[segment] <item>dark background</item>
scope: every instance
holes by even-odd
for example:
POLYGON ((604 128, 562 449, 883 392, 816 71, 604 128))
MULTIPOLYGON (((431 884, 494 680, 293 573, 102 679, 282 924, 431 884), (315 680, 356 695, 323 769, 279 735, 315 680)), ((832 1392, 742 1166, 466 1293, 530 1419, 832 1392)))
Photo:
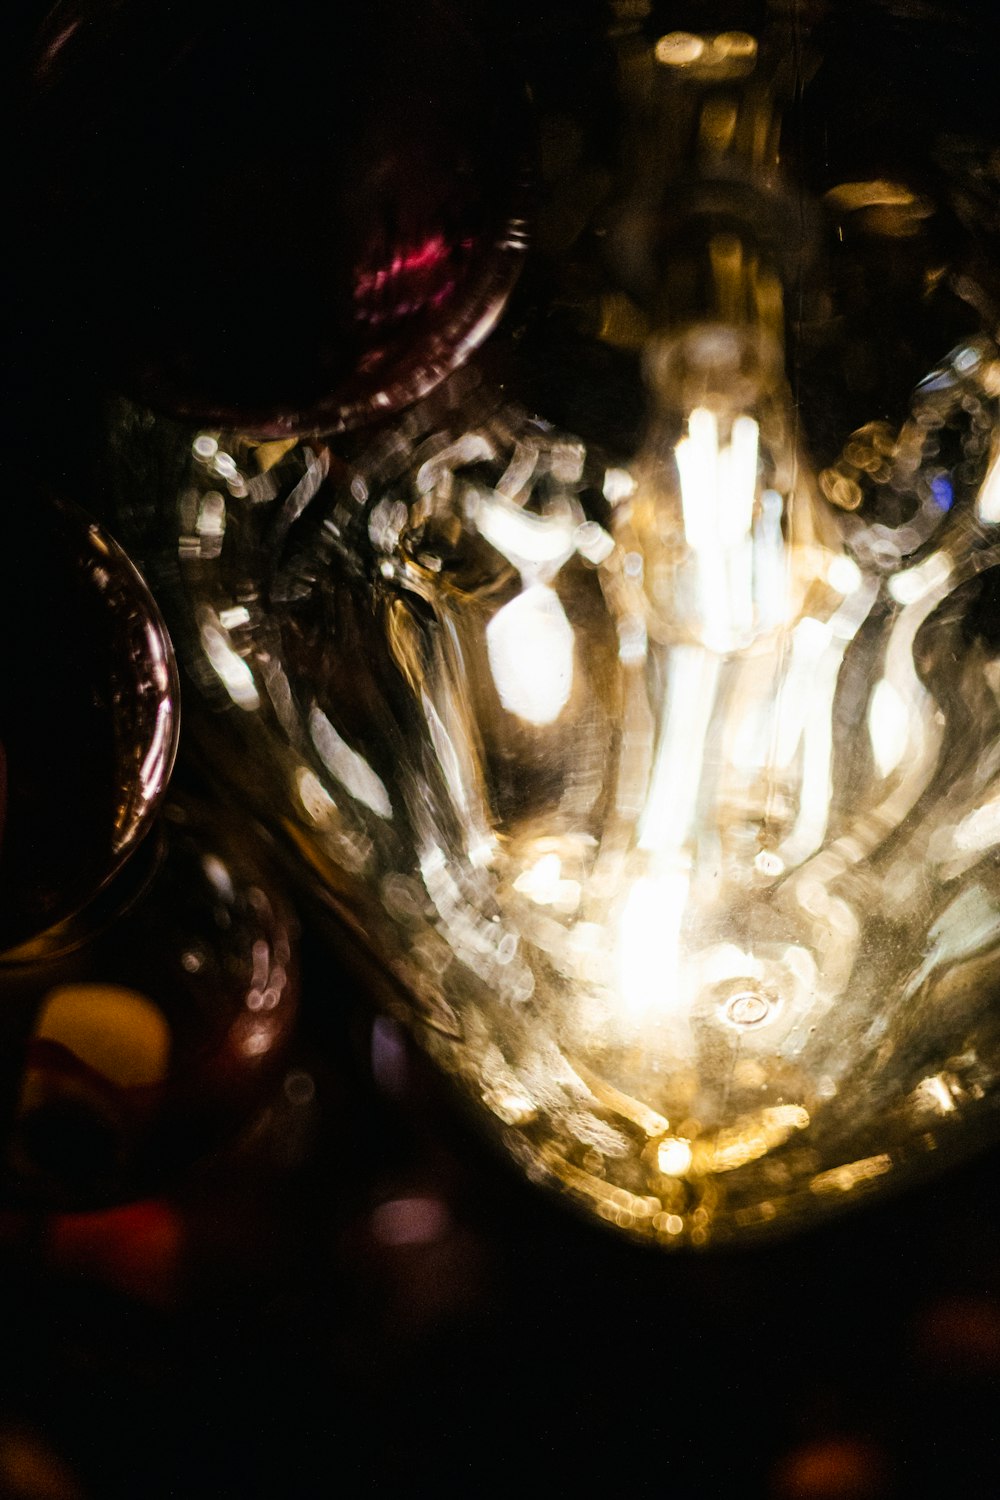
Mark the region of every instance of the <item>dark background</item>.
MULTIPOLYGON (((1000 1356, 1000 1251, 995 1148, 928 1185, 865 1205, 798 1237, 737 1252, 663 1255, 617 1241, 521 1183, 478 1141, 400 1036, 380 1022, 381 1083, 371 1076, 372 1017, 339 962, 307 928, 303 1033, 281 1092, 246 1139, 161 1195, 107 1214, 0 1219, 0 1494, 18 1500, 131 1500, 135 1497, 303 1497, 333 1493, 628 1493, 813 1500, 997 1493, 1000 1356), (393 1203, 417 1199, 414 1243, 393 1243, 393 1203)), ((115 382, 73 325, 45 329, 46 284, 76 255, 75 275, 100 281, 100 261, 65 231, 33 266, 24 251, 12 286, 6 502, 26 505, 41 484, 99 508, 104 398, 115 382)), ((606 56, 598 39, 597 5, 513 11, 511 29, 543 110, 584 118, 592 157, 607 149, 606 56)), ((913 126, 986 86, 996 67, 988 55, 972 84, 944 47, 958 12, 929 5, 876 7, 883 35, 901 20, 934 27, 933 44, 901 63, 913 126)), ((859 66, 855 90, 831 111, 854 121, 876 96, 886 68, 864 45, 866 7, 857 7, 859 66)), ((669 25, 751 25, 745 6, 672 8, 669 25)), ((5 21, 15 66, 44 7, 21 0, 5 21)), ((21 192, 47 170, 28 142, 12 171, 21 192)), ((555 273, 542 266, 527 299, 549 296, 555 273)), ((976 8, 965 7, 960 36, 978 24, 976 8)))
POLYGON ((309 945, 307 1029, 281 1094, 251 1137, 168 1194, 107 1214, 8 1221, 3 1265, 0 1466, 10 1496, 317 1496, 332 1493, 505 1493, 532 1485, 545 1494, 664 1491, 686 1496, 861 1497, 992 1494, 996 1481, 1000 1318, 995 1151, 915 1192, 866 1206, 797 1238, 736 1252, 670 1256, 620 1243, 523 1185, 478 1144, 417 1063, 382 1066, 393 1093, 375 1087, 369 1066, 371 1021, 346 988, 326 952, 309 945), (387 1243, 385 1203, 421 1199, 418 1243, 387 1243))

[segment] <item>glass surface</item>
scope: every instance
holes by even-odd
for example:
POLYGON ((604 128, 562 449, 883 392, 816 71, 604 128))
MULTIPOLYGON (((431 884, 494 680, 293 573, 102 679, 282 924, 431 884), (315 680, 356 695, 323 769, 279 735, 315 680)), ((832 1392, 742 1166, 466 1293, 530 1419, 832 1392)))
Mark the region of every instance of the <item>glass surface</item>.
MULTIPOLYGON (((930 105, 913 130, 856 136, 851 101, 911 101, 940 41, 940 22, 888 10, 832 8, 810 29, 798 10, 750 32, 646 34, 638 24, 619 28, 623 166, 593 225, 566 256, 591 277, 568 325, 557 308, 525 335, 500 387, 483 361, 387 427, 352 443, 266 442, 240 431, 186 428, 125 407, 115 428, 120 513, 159 593, 201 702, 199 734, 219 774, 282 841, 323 901, 348 923, 392 983, 395 1006, 523 1170, 605 1221, 666 1247, 748 1235, 812 1216, 941 1161, 988 1130, 996 1102, 1000 960, 1000 627, 997 622, 1000 355, 992 338, 991 187, 979 169, 997 140, 973 70, 957 103, 930 105)), ((969 34, 950 16, 956 57, 969 64, 969 34)))
POLYGON ((116 542, 81 510, 34 493, 7 507, 0 553, 0 636, 3 658, 0 673, 0 953, 66 917, 90 900, 121 868, 145 836, 166 789, 174 759, 178 730, 178 683, 173 651, 159 612, 144 582, 116 542))
POLYGON ((0 1093, 6 1125, 0 1163, 0 1190, 8 1206, 89 1209, 145 1194, 226 1141, 264 1108, 280 1077, 298 1001, 294 922, 273 880, 219 816, 196 801, 171 795, 155 831, 112 886, 83 912, 0 957, 3 1039, 0 1093))

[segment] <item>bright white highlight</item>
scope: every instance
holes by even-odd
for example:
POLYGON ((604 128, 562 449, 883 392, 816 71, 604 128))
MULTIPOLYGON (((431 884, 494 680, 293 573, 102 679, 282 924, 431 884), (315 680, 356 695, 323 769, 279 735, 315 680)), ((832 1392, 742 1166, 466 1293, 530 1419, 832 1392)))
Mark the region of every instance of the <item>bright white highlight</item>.
POLYGON ((260 705, 260 700, 249 665, 231 646, 226 632, 222 629, 214 612, 209 611, 201 626, 200 635, 202 647, 209 662, 234 703, 245 711, 255 711, 260 705))
POLYGON ((744 643, 754 621, 754 557, 753 534, 759 458, 759 427, 754 418, 744 414, 733 419, 728 445, 720 447, 718 418, 712 411, 698 406, 689 414, 687 435, 676 444, 675 455, 680 481, 683 522, 686 541, 695 555, 695 588, 705 644, 714 650, 728 651, 744 643))
POLYGON ((1000 457, 996 457, 992 462, 984 480, 976 505, 976 513, 979 520, 991 524, 1000 523, 1000 457))
POLYGON ((685 1017, 686 1007, 680 979, 681 945, 681 927, 690 887, 690 878, 685 871, 672 871, 653 877, 640 877, 631 888, 622 909, 618 947, 618 976, 624 1016, 631 1023, 638 1024, 651 1017, 670 1015, 685 1017))
POLYGON ((907 706, 891 682, 883 678, 876 686, 871 697, 868 714, 868 726, 874 760, 880 775, 886 777, 899 766, 903 759, 910 741, 910 716, 907 706))
POLYGON ((320 709, 314 706, 309 715, 310 736, 322 762, 347 792, 381 818, 387 820, 392 818, 392 806, 384 784, 363 757, 346 744, 320 709))
POLYGON ((487 628, 487 648, 490 667, 500 700, 504 708, 530 724, 541 726, 553 723, 567 703, 572 689, 574 666, 574 634, 560 600, 553 590, 543 585, 537 585, 526 589, 498 611, 487 628))

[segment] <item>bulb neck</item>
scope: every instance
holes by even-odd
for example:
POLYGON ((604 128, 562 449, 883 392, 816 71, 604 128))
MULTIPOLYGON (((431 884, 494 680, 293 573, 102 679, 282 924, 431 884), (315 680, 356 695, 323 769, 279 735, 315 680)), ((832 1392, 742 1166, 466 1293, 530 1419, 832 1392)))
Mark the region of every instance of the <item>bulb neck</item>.
POLYGON ((783 337, 783 307, 792 289, 798 306, 814 281, 821 236, 818 208, 787 177, 781 160, 784 118, 808 65, 798 40, 776 21, 759 38, 746 33, 672 33, 651 44, 632 41, 620 54, 620 87, 626 119, 622 169, 623 189, 611 214, 605 241, 611 275, 644 315, 651 329, 674 330, 699 321, 765 326, 780 341, 783 337))

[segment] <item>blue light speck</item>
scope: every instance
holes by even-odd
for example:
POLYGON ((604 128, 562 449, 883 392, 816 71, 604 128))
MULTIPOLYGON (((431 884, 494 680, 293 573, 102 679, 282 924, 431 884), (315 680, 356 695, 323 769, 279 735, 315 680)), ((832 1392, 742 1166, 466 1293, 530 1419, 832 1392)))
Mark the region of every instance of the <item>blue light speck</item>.
POLYGON ((953 504, 954 494, 951 479, 947 474, 941 473, 931 478, 930 487, 935 504, 943 511, 948 511, 953 504))

